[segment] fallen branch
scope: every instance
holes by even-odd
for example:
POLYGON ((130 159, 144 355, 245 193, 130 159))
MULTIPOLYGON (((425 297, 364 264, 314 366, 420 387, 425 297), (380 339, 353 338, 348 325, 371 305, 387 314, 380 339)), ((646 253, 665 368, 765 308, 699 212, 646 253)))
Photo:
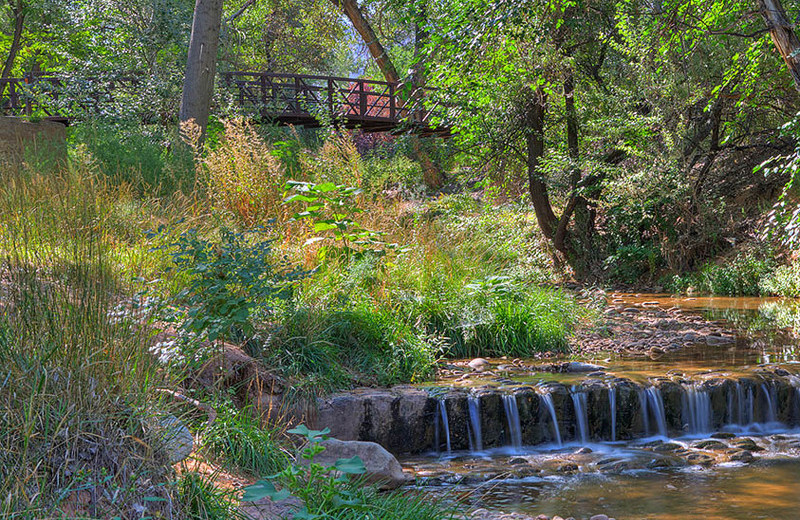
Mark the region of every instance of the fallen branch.
POLYGON ((168 389, 158 388, 156 391, 167 394, 180 401, 188 403, 197 408, 203 411, 207 414, 208 418, 207 426, 213 425, 216 420, 218 414, 213 407, 205 403, 203 403, 197 400, 184 395, 176 391, 168 389))

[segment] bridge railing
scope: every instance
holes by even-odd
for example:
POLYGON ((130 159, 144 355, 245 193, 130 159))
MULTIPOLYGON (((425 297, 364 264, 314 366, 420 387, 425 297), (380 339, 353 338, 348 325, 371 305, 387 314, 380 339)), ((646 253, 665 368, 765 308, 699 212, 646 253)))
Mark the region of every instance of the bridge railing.
POLYGON ((30 117, 34 116, 66 122, 70 118, 80 118, 97 115, 108 111, 109 106, 113 105, 123 95, 131 96, 137 94, 139 87, 139 80, 134 76, 72 76, 68 75, 56 77, 45 73, 27 74, 21 78, 9 78, 0 80, 0 114, 5 115, 30 117))
MULTIPOLYGON (((431 123, 441 107, 430 104, 429 89, 417 88, 407 84, 361 79, 315 75, 303 75, 257 72, 228 72, 221 75, 238 107, 248 114, 257 114, 267 120, 285 124, 320 126, 324 122, 362 128, 369 131, 391 130, 407 125, 416 132, 445 135, 450 132, 445 128, 438 128, 431 123)), ((117 113, 131 102, 140 102, 145 87, 135 74, 84 77, 66 75, 57 77, 38 72, 21 78, 0 79, 0 114, 31 117, 35 116, 64 121, 117 113)), ((148 107, 139 116, 148 121, 156 117, 148 107)))
POLYGON ((0 79, 0 110, 4 115, 25 116, 31 117, 34 113, 42 114, 46 117, 59 117, 56 107, 58 103, 61 81, 51 76, 29 74, 22 78, 10 78, 0 79), (43 97, 49 98, 47 102, 43 102, 43 97))
POLYGON ((396 126, 400 123, 407 122, 419 125, 428 125, 436 107, 425 109, 420 101, 424 94, 423 89, 415 89, 408 85, 381 81, 317 75, 303 75, 257 72, 229 72, 222 74, 226 84, 233 89, 238 104, 243 108, 255 111, 266 118, 284 122, 301 124, 320 119, 330 118, 335 121, 342 120, 352 124, 362 123, 365 128, 382 128, 381 124, 396 126))

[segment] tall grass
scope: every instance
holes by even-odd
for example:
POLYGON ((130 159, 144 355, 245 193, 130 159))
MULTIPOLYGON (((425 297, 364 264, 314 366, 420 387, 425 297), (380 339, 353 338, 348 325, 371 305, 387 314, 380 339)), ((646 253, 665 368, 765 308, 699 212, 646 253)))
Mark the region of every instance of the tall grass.
POLYGON ((247 472, 253 475, 267 475, 276 473, 284 468, 289 462, 289 455, 279 443, 278 432, 262 426, 252 409, 237 410, 229 401, 221 398, 214 407, 218 414, 216 421, 203 431, 203 448, 207 455, 224 466, 235 470, 247 472))
POLYGON ((110 320, 108 312, 117 302, 121 291, 114 272, 115 259, 107 244, 103 230, 96 227, 105 207, 90 186, 73 183, 59 189, 33 177, 6 177, 0 189, 0 209, 3 233, 0 237, 2 307, 0 312, 0 512, 4 515, 26 515, 38 517, 87 515, 97 517, 138 515, 133 505, 141 504, 154 515, 168 509, 170 465, 160 441, 146 426, 155 411, 166 409, 150 397, 152 388, 166 383, 146 350, 146 331, 130 322, 110 320))

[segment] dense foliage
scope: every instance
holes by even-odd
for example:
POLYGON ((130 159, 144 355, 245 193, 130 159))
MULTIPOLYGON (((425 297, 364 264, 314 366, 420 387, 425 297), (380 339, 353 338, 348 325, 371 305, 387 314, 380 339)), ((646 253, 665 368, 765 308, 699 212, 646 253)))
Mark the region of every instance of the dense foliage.
MULTIPOLYGON (((798 50, 779 49, 758 3, 741 0, 646 0, 544 2, 539 0, 235 0, 224 2, 217 69, 326 74, 403 81, 398 91, 452 130, 448 139, 337 128, 332 117, 322 117, 318 129, 270 125, 251 114, 240 114, 226 83, 217 77, 208 128, 177 121, 195 1, 187 0, 9 0, 0 4, 1 78, 50 75, 58 77, 58 97, 46 97, 32 80, 19 88, 44 104, 24 116, 36 121, 48 115, 43 107, 70 117, 66 156, 27 149, 17 159, 0 164, 0 516, 240 518, 240 494, 220 485, 222 471, 262 478, 262 495, 299 497, 305 517, 450 518, 454 513, 418 498, 361 487, 338 473, 362 473, 358 460, 331 467, 291 464, 294 441, 241 380, 227 386, 207 374, 232 368, 218 357, 234 350, 282 389, 283 413, 300 410, 313 396, 356 387, 426 382, 462 357, 526 358, 575 352, 574 334, 598 316, 588 292, 567 289, 567 282, 714 294, 800 296, 798 180, 800 99, 792 79, 798 50), (150 431, 154 418, 175 413, 199 439, 195 457, 177 471, 169 463, 163 440, 150 431), (80 491, 92 488, 104 497, 81 510, 80 491)), ((297 430, 310 443, 300 457, 312 458, 323 433, 297 430)), ((797 328, 797 315, 776 315, 775 322, 797 328)), ((0 80, 0 106, 5 106, 8 86, 0 80)))

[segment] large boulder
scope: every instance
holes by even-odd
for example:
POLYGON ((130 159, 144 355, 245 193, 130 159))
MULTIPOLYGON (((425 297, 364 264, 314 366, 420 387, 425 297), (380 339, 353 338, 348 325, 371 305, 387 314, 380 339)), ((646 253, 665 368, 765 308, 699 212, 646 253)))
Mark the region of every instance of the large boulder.
MULTIPOLYGON (((362 460, 367 471, 365 475, 367 482, 378 485, 383 489, 394 489, 406 483, 407 479, 402 470, 401 466, 395 457, 379 444, 366 441, 344 441, 331 438, 321 442, 325 450, 314 457, 314 462, 326 466, 333 466, 337 460, 350 458, 357 456, 362 460)), ((308 463, 304 458, 302 463, 308 463)))

